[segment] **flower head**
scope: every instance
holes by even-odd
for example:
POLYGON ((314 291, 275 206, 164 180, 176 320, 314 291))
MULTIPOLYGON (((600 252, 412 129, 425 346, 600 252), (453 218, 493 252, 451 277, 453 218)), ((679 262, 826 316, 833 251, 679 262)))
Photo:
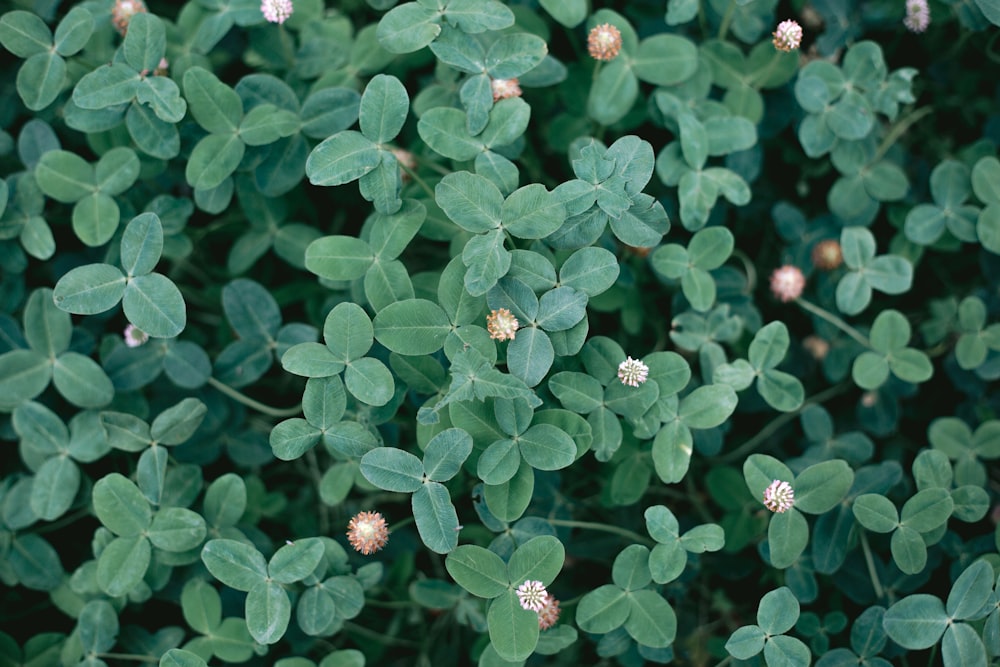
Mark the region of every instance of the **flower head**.
POLYGON ((782 513, 786 511, 792 507, 794 503, 794 491, 789 483, 781 480, 774 480, 765 490, 763 496, 763 502, 766 507, 773 512, 782 513))
POLYGON ((540 630, 545 630, 553 626, 558 620, 560 613, 559 601, 551 594, 547 594, 543 607, 538 612, 540 630))
POLYGON ((773 35, 773 44, 776 49, 780 51, 787 52, 797 49, 800 45, 803 35, 803 29, 795 20, 786 20, 779 23, 773 35))
POLYGON ((163 57, 158 64, 153 73, 154 76, 166 76, 169 71, 169 62, 167 58, 163 57))
POLYGON ((125 36, 130 21, 133 16, 140 13, 147 13, 148 9, 142 0, 116 0, 111 11, 111 17, 112 23, 116 30, 120 35, 125 36))
POLYGON ((126 326, 123 335, 125 344, 129 347, 137 347, 142 345, 147 342, 149 335, 131 323, 126 326))
POLYGON ((770 287, 772 292, 776 298, 783 302, 787 302, 792 301, 801 295, 805 285, 805 278, 801 270, 797 267, 793 265, 785 265, 773 271, 770 277, 770 287))
POLYGON ((648 374, 648 366, 639 360, 628 357, 625 361, 621 362, 618 368, 618 377, 622 384, 633 387, 637 387, 646 381, 648 374))
POLYGON ((520 604, 524 609, 538 612, 542 611, 549 596, 542 582, 537 580, 527 580, 518 587, 516 591, 520 604))
POLYGON ((622 45, 622 38, 619 29, 610 23, 605 23, 595 26, 589 33, 587 42, 589 54, 595 59, 602 61, 609 61, 617 57, 620 52, 622 45))
POLYGON ((491 338, 500 341, 509 340, 513 340, 519 327, 519 323, 510 310, 503 308, 491 311, 491 314, 487 318, 487 329, 491 338))
POLYGON ((809 335, 804 338, 802 342, 803 346, 816 361, 823 361, 829 352, 830 348, 830 344, 824 339, 815 335, 809 335))
POLYGON ((260 8, 264 17, 268 22, 282 24, 293 14, 293 4, 291 0, 262 0, 260 8))
POLYGON ((364 555, 369 555, 381 549, 387 543, 389 532, 386 522, 379 512, 363 511, 353 517, 348 524, 347 536, 350 543, 354 549, 364 555))
POLYGON ((840 266, 843 260, 843 256, 842 249, 839 242, 833 239, 828 239, 819 242, 813 248, 811 255, 812 261, 815 267, 822 270, 832 270, 840 266))
POLYGON ((930 21, 930 13, 927 0, 906 0, 905 7, 906 14, 903 20, 905 27, 913 33, 922 33, 928 28, 930 21))
POLYGON ((521 97, 522 93, 517 77, 508 79, 491 79, 491 86, 493 102, 513 97, 521 97))

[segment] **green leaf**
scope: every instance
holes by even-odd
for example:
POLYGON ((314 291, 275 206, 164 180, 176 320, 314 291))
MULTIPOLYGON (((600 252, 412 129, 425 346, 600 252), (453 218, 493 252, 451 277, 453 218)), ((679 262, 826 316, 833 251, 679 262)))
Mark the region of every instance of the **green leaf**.
POLYGON ((210 190, 219 186, 236 170, 244 156, 246 146, 236 134, 211 134, 200 140, 196 145, 186 167, 185 176, 189 185, 198 190, 210 190))
POLYGON ((844 460, 832 460, 818 463, 808 467, 797 475, 793 484, 795 492, 795 507, 800 511, 811 514, 822 514, 828 512, 841 502, 851 487, 854 480, 854 472, 844 460))
POLYGON ((756 619, 762 630, 769 635, 778 635, 786 633, 794 627, 799 618, 800 608, 798 600, 786 585, 765 594, 759 602, 756 619))
POLYGON ((867 529, 880 533, 888 533, 894 530, 899 524, 898 512, 892 502, 887 498, 879 494, 869 493, 860 495, 853 501, 852 510, 859 523, 867 529))
POLYGON ((92 495, 95 514, 102 524, 117 535, 125 537, 138 536, 148 528, 152 519, 152 512, 147 501, 134 483, 118 473, 109 473, 94 484, 92 495))
POLYGON ((53 291, 54 302, 58 308, 70 313, 87 315, 105 312, 118 304, 124 294, 126 286, 126 278, 119 269, 107 264, 91 264, 72 269, 60 278, 53 291))
POLYGON ((477 461, 477 476, 489 485, 498 485, 506 483, 517 473, 522 461, 520 451, 516 442, 508 439, 494 441, 482 454, 477 461))
POLYGON ((74 232, 83 243, 92 247, 100 246, 108 242, 117 230, 120 213, 117 203, 109 196, 103 193, 96 192, 79 201, 72 211, 72 224, 74 232))
POLYGON ((809 540, 809 530, 807 522, 800 512, 793 508, 785 512, 774 514, 771 518, 768 528, 768 541, 772 566, 779 569, 785 569, 794 564, 805 549, 809 540))
POLYGON ((589 297, 593 297, 606 291, 616 282, 620 272, 620 268, 617 260, 613 253, 603 248, 595 247, 586 247, 575 251, 561 266, 559 272, 559 280, 561 285, 579 290, 589 297))
POLYGON ((201 550, 201 558, 207 569, 213 576, 224 584, 239 591, 249 591, 259 584, 264 584, 267 576, 267 564, 262 554, 253 545, 230 539, 214 539, 208 541, 201 550))
POLYGON ((602 585, 584 595, 577 608, 576 621, 582 631, 600 634, 605 634, 622 626, 626 621, 632 609, 629 594, 617 586, 611 585, 602 585))
POLYGON ((908 596, 890 606, 883 619, 883 627, 891 639, 904 648, 911 650, 921 650, 929 648, 938 642, 951 622, 945 610, 944 604, 939 597, 922 593, 908 596))
POLYGON ((306 174, 312 184, 323 186, 341 185, 356 180, 378 167, 382 160, 381 152, 375 144, 359 132, 348 130, 329 137, 312 149, 306 161, 306 174))
POLYGON ((766 635, 764 631, 757 625, 747 625, 741 627, 734 631, 725 644, 726 649, 732 657, 742 660, 748 660, 762 651, 764 647, 766 635))
POLYGON ((94 22, 92 14, 80 5, 71 9, 62 19, 56 29, 53 43, 56 51, 61 56, 68 57, 75 54, 85 47, 94 30, 94 22))
POLYGON ((493 600, 487 613, 487 621, 490 639, 495 650, 500 657, 510 662, 522 661, 528 658, 535 649, 538 642, 539 629, 537 613, 521 608, 516 594, 513 590, 509 590, 493 600))
POLYGON ((561 227, 566 217, 566 207, 542 185, 536 183, 519 188, 509 195, 502 205, 500 215, 505 229, 516 237, 527 239, 535 239, 544 238, 561 227))
POLYGON ((737 399, 735 391, 727 385, 712 384, 697 388, 681 400, 678 409, 678 416, 681 422, 690 428, 699 429, 708 429, 721 425, 733 412, 737 404, 737 399))
POLYGON ((54 101, 61 91, 66 81, 66 64, 62 57, 53 53, 40 53, 29 57, 19 70, 16 81, 16 87, 19 95, 27 108, 33 111, 39 111, 46 108, 54 101))
POLYGON ((962 623, 950 624, 941 639, 941 651, 944 664, 950 667, 960 665, 967 666, 985 667, 988 663, 986 648, 979 634, 972 626, 962 623))
POLYGON ((370 80, 360 101, 360 128, 363 135, 373 142, 380 144, 391 141, 400 132, 408 114, 410 101, 406 89, 398 79, 392 75, 378 74, 370 80))
POLYGON ((508 482, 497 485, 484 485, 484 496, 487 506, 494 515, 502 521, 512 522, 521 517, 531 500, 534 487, 534 469, 524 461, 516 473, 508 482))
POLYGON ((178 288, 169 278, 158 273, 152 273, 138 276, 128 282, 123 294, 122 303, 125 316, 138 328, 155 338, 173 338, 183 331, 186 324, 186 307, 182 296, 178 288))
POLYGON ((933 487, 920 490, 904 504, 900 512, 900 524, 921 533, 933 531, 948 521, 953 509, 953 502, 947 489, 933 487))
POLYGON ((185 398, 173 406, 161 412, 153 421, 150 428, 150 434, 153 439, 164 445, 176 445, 187 441, 195 432, 202 422, 208 411, 207 406, 200 400, 196 398, 185 398))
POLYGON ((269 577, 280 584, 290 584, 304 579, 313 573, 320 564, 325 554, 324 542, 319 538, 307 538, 298 540, 290 544, 286 544, 276 551, 270 560, 268 566, 269 577))
MULTIPOLYGON (((235 135, 239 127, 243 116, 243 103, 236 91, 222 82, 211 72, 199 66, 193 66, 184 71, 183 88, 189 111, 196 122, 208 132, 235 135)), ((195 184, 189 176, 189 183, 195 184)), ((206 189, 215 186, 205 186, 206 189)), ((228 139, 235 139, 234 135, 228 139)))
POLYGON ((320 430, 303 419, 297 418, 291 418, 278 423, 271 431, 269 437, 269 442, 275 456, 280 460, 289 461, 297 459, 303 455, 318 443, 322 435, 320 430))
POLYGON ((412 509, 418 532, 424 544, 433 551, 440 554, 448 553, 456 548, 461 527, 447 488, 438 482, 427 481, 412 496, 412 509))
POLYGON ((163 228, 160 220, 155 213, 143 213, 132 219, 126 227, 121 240, 121 265, 129 277, 148 274, 154 269, 162 254, 163 248, 163 228))
POLYGON ((603 125, 609 125, 619 122, 631 109, 639 93, 638 79, 624 58, 616 58, 602 67, 592 85, 587 104, 587 113, 590 118, 603 125))
POLYGON ((643 545, 633 544, 622 550, 614 560, 612 572, 612 579, 615 585, 629 592, 633 592, 648 586, 651 580, 651 573, 648 565, 649 549, 643 545))
POLYGON ((691 265, 707 271, 713 270, 721 266, 731 256, 734 245, 734 238, 731 232, 725 227, 710 227, 698 231, 692 238, 688 245, 687 251, 688 259, 691 265))
POLYGON ((461 161, 474 159, 486 148, 481 137, 472 137, 466 127, 466 114, 458 109, 445 107, 434 107, 422 115, 418 123, 418 134, 431 149, 445 157, 461 161))
POLYGON ((80 469, 74 461, 67 456, 53 456, 45 461, 36 472, 31 487, 30 501, 32 510, 42 520, 53 521, 60 517, 69 509, 80 486, 80 469))
POLYGON ((681 149, 685 160, 692 169, 699 171, 704 167, 708 156, 708 136, 702 123, 691 113, 682 113, 677 119, 680 132, 681 149))
POLYGON ((657 474, 664 483, 676 483, 682 480, 688 471, 693 450, 693 434, 687 426, 678 422, 668 422, 657 433, 654 439, 651 453, 657 474))
POLYGON ((126 62, 137 71, 147 71, 151 72, 157 68, 166 51, 166 34, 165 27, 160 18, 147 12, 140 12, 131 17, 123 44, 123 54, 126 62))
POLYGON ((241 120, 238 133, 242 141, 248 146, 262 146, 274 143, 283 138, 294 135, 300 128, 301 123, 298 116, 294 113, 284 109, 280 109, 271 104, 261 104, 249 111, 241 120))
POLYGON ((552 365, 555 357, 554 349, 550 338, 538 328, 530 327, 519 331, 515 339, 508 344, 507 357, 508 369, 513 376, 523 381, 527 386, 532 387, 538 385, 545 377, 552 365))
POLYGON ((767 665, 777 667, 809 667, 811 660, 811 653, 809 647, 796 637, 780 635, 771 638, 764 646, 765 661, 767 665))
POLYGON ((537 580, 542 582, 544 586, 549 586, 562 569, 565 558, 565 550, 562 544, 555 536, 541 535, 532 538, 518 547, 511 556, 507 565, 510 583, 515 586, 528 580, 537 580))
POLYGON ((254 585, 248 592, 246 600, 246 626, 254 640, 261 644, 273 644, 280 640, 287 629, 291 614, 291 603, 288 595, 278 582, 265 580, 254 585))
POLYGON ((435 198, 437 203, 449 218, 468 232, 478 233, 496 229, 500 224, 502 207, 504 203, 503 195, 493 183, 484 177, 463 171, 457 171, 449 174, 442 179, 435 188, 435 198))
POLYGON ((636 76, 643 81, 659 86, 671 86, 686 80, 694 74, 698 67, 698 50, 694 43, 685 37, 669 34, 661 34, 641 40, 633 57, 632 68, 636 76))
POLYGON ((624 626, 627 633, 641 645, 656 648, 666 648, 672 644, 676 636, 677 624, 676 614, 668 602, 659 594, 651 590, 639 590, 630 593, 629 598, 630 611, 624 626))
POLYGON ((422 487, 424 475, 424 468, 420 459, 406 451, 392 447, 379 447, 368 452, 362 457, 360 470, 366 479, 376 486, 384 490, 408 493, 413 493, 422 487))
POLYGON ((118 614, 113 606, 106 600, 91 600, 85 604, 79 612, 76 631, 83 652, 100 653, 110 651, 117 641, 119 629, 118 614))
POLYGON ((432 354, 441 348, 452 326, 445 311, 434 302, 423 299, 409 299, 388 305, 377 314, 373 322, 375 338, 383 345, 395 353, 407 355, 423 355, 432 354))
POLYGON ((448 572, 455 581, 471 594, 488 599, 497 597, 508 590, 509 580, 507 574, 507 565, 493 552, 475 545, 461 545, 446 556, 445 565, 448 572))
POLYGON ((158 665, 160 667, 207 667, 206 661, 198 655, 187 650, 171 648, 161 656, 158 665))
POLYGON ((381 46, 392 53, 401 54, 414 52, 431 43, 441 32, 439 13, 414 2, 406 2, 392 9, 381 18, 377 30, 377 38, 381 46))
POLYGON ((308 270, 323 278, 334 280, 351 280, 364 276, 371 264, 374 258, 371 248, 367 242, 355 237, 339 236, 324 236, 310 243, 305 252, 305 265, 308 270))
POLYGON ((588 414, 602 405, 604 391, 603 386, 594 378, 586 374, 573 372, 561 372, 552 376, 547 383, 549 389, 566 409, 582 414, 588 414))
POLYGON ((374 341, 372 324, 367 314, 359 305, 349 302, 344 302, 339 304, 329 312, 324 323, 324 339, 334 356, 346 364, 361 358, 368 352, 374 341))
POLYGON ((784 358, 790 345, 788 330, 785 324, 780 321, 774 321, 763 327, 758 331, 750 345, 748 352, 748 358, 751 364, 758 370, 765 370, 775 368, 784 358))
POLYGON ((0 41, 6 49, 18 57, 25 59, 48 50, 52 47, 53 39, 52 34, 48 27, 40 17, 34 13, 21 10, 15 10, 4 13, 0 20, 0 41))
POLYGON ((568 28, 574 28, 586 19, 588 11, 588 3, 584 0, 540 0, 540 5, 558 22, 568 28))
POLYGON ((963 571, 953 584, 946 603, 946 612, 951 618, 959 620, 972 620, 983 610, 989 599, 991 587, 995 579, 993 569, 986 560, 977 560, 963 571))
POLYGON ((549 424, 536 424, 518 437, 521 453, 525 461, 537 470, 557 470, 565 468, 572 464, 576 457, 576 446, 572 438, 562 430, 549 424))
POLYGON ((423 466, 428 479, 438 482, 444 482, 455 476, 460 470, 465 461, 472 452, 473 440, 467 432, 458 428, 448 428, 434 436, 424 449, 423 466))
POLYGON ((197 513, 188 509, 179 507, 165 507, 156 512, 148 532, 149 541, 157 548, 166 551, 178 553, 194 549, 201 545, 207 533, 205 520, 197 513))
POLYGON ((586 316, 587 295, 571 287, 561 286, 547 292, 540 297, 538 312, 535 318, 537 325, 548 332, 563 331, 572 328, 586 316))
POLYGON ((82 109, 97 110, 130 102, 135 96, 140 85, 141 79, 136 71, 122 63, 114 63, 110 65, 103 65, 85 75, 77 82, 72 95, 73 102, 82 109))
POLYGON ((923 571, 927 562, 927 549, 921 534, 912 528, 901 524, 892 535, 890 542, 890 548, 893 559, 898 568, 905 574, 914 575, 923 571))
POLYGON ((44 153, 35 168, 35 179, 39 187, 46 195, 63 203, 73 203, 95 192, 96 179, 94 168, 79 156, 71 152, 60 150, 52 150, 44 153))

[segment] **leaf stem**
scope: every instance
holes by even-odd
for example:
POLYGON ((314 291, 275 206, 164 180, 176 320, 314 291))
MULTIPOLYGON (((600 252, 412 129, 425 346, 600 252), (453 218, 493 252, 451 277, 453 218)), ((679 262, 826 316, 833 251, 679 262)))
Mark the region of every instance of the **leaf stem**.
POLYGON ((345 622, 343 627, 352 632, 388 645, 393 645, 419 649, 421 645, 417 642, 382 634, 364 627, 364 626, 351 622, 345 622))
POLYGON ((126 660, 147 663, 157 663, 159 660, 155 657, 147 655, 135 654, 109 653, 97 653, 95 657, 102 658, 109 658, 119 660, 126 660))
POLYGON ((867 568, 873 587, 877 599, 882 599, 885 593, 878 576, 870 546, 867 537, 867 531, 862 528, 859 530, 861 544, 867 568))
POLYGON ((573 520, 551 519, 546 520, 554 526, 559 526, 593 530, 611 533, 626 537, 638 543, 645 544, 649 546, 655 546, 656 542, 637 533, 621 527, 594 522, 577 521, 573 520))
POLYGON ((893 125, 876 150, 869 164, 873 164, 879 161, 897 140, 914 124, 927 115, 933 112, 933 108, 929 107, 923 107, 914 111, 900 120, 899 122, 893 125))
POLYGON ((714 458, 718 463, 727 463, 738 460, 752 452, 763 442, 769 438, 787 423, 797 417, 807 406, 824 402, 848 390, 854 386, 852 382, 845 382, 829 388, 805 400, 799 408, 793 411, 781 414, 762 428, 758 433, 733 450, 714 458))
POLYGON ((730 1, 720 23, 717 39, 721 41, 725 40, 726 35, 733 18, 736 8, 736 4, 734 0, 730 0, 730 1))
POLYGON ((855 328, 840 318, 823 308, 808 301, 801 297, 799 297, 794 300, 800 307, 821 318, 840 329, 863 346, 867 348, 872 348, 869 340, 855 328))
POLYGON ((415 183, 421 187, 430 198, 431 200, 435 200, 435 194, 433 189, 417 174, 415 170, 406 165, 401 161, 397 160, 400 167, 412 178, 415 183))
POLYGON ((210 376, 207 381, 209 385, 216 389, 225 395, 250 408, 267 415, 278 418, 295 416, 301 412, 301 403, 291 407, 285 408, 277 408, 267 405, 249 397, 233 388, 210 376))

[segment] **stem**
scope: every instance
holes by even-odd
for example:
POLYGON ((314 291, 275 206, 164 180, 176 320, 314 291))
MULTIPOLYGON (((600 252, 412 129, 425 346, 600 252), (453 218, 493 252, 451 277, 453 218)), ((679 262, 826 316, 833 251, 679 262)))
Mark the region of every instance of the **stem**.
POLYGON ((735 249, 732 256, 740 260, 746 273, 747 283, 747 294, 752 294, 755 289, 757 282, 757 273, 754 264, 746 253, 739 249, 735 249))
POLYGON ((262 403, 245 395, 233 388, 210 376, 208 379, 208 384, 227 396, 248 407, 257 411, 277 418, 294 416, 301 412, 301 403, 289 408, 275 408, 262 403))
POLYGON ((343 627, 355 633, 388 645, 392 645, 420 649, 420 643, 379 633, 352 622, 345 622, 343 627))
POLYGON ((897 140, 914 124, 934 111, 931 107, 925 107, 916 110, 903 118, 891 128, 876 150, 874 155, 869 164, 873 164, 879 161, 897 140))
POLYGON ((876 569, 870 546, 867 539, 867 531, 863 528, 859 531, 862 548, 868 571, 877 600, 883 598, 885 594, 884 590, 880 582, 876 569))
POLYGON ((832 324, 843 331, 852 338, 866 348, 871 348, 870 341, 856 329, 840 318, 819 306, 812 303, 799 296, 795 301, 802 308, 832 324))
POLYGON ((726 463, 738 460, 756 449, 760 444, 768 439, 784 425, 795 418, 809 405, 821 403, 842 393, 853 387, 853 383, 845 382, 823 391, 809 398, 796 410, 782 414, 770 422, 754 436, 735 449, 714 459, 720 463, 726 463))
POLYGON ((776 49, 775 50, 771 59, 766 67, 760 75, 755 77, 752 85, 754 89, 758 90, 763 87, 764 83, 767 79, 784 53, 776 49))
POLYGON ((735 12, 736 6, 735 1, 731 0, 721 21, 717 38, 721 41, 725 39, 727 33, 735 12))
POLYGON ((110 658, 114 659, 148 663, 157 663, 159 659, 148 655, 134 654, 110 653, 97 653, 95 657, 102 658, 110 658))
POLYGON ((588 522, 571 520, 553 519, 546 519, 549 523, 555 526, 560 526, 573 528, 588 529, 616 534, 630 539, 638 543, 645 544, 649 546, 655 546, 656 542, 637 533, 621 527, 593 522, 588 522))
POLYGON ((399 165, 411 178, 415 183, 421 187, 430 198, 431 200, 435 200, 435 193, 430 187, 416 172, 416 171, 405 165, 401 161, 397 160, 399 165))
POLYGON ((716 667, 724 667, 730 663, 732 659, 732 656, 728 656, 725 658, 716 665, 716 667))
MULTIPOLYGON (((319 496, 322 479, 322 475, 319 468, 318 458, 314 447, 307 451, 305 455, 309 472, 312 478, 316 488, 317 496, 319 496)), ((318 518, 320 534, 325 535, 329 534, 330 530, 330 515, 328 506, 321 499, 318 503, 318 518)))

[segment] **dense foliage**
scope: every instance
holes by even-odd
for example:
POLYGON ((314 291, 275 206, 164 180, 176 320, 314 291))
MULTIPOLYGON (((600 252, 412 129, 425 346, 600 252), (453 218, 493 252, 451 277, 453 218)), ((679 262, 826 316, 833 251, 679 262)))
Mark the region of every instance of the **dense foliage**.
POLYGON ((289 666, 746 664, 786 667, 909 664, 984 667, 1000 658, 1000 419, 1000 167, 999 0, 628 0, 348 0, 18 1, 0 16, 0 276, 0 533, 0 665, 248 664, 289 666))

